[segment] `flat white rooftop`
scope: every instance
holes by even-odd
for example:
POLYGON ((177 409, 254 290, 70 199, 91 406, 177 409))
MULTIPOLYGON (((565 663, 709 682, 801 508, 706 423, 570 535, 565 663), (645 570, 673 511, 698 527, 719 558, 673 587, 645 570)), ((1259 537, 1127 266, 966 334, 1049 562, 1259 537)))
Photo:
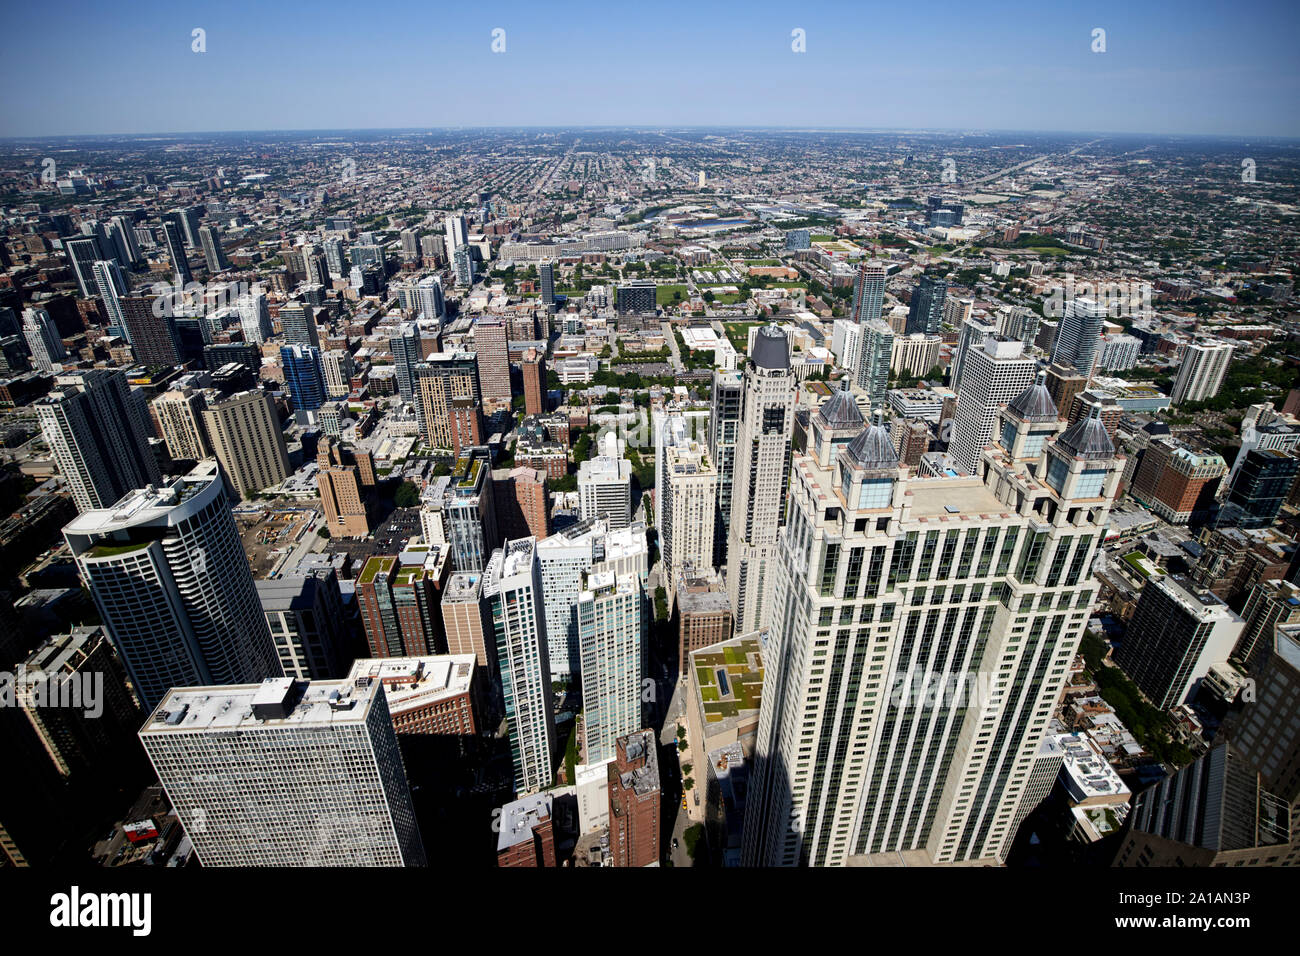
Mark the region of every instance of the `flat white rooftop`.
POLYGON ((383 683, 390 712, 396 713, 435 702, 443 698, 469 693, 475 662, 474 654, 461 654, 367 659, 356 660, 346 680, 353 682, 366 679, 383 683))
POLYGON ((1071 794, 1078 799, 1105 796, 1124 796, 1130 793, 1129 789, 1103 755, 1095 749, 1087 737, 1079 734, 1064 734, 1056 738, 1064 753, 1062 771, 1069 776, 1071 794))
POLYGON ((160 703, 141 732, 145 735, 318 726, 330 726, 348 723, 364 723, 378 686, 358 686, 351 680, 307 682, 278 677, 256 684, 177 688, 170 690, 160 703), (284 717, 259 716, 254 710, 283 704, 284 717))
POLYGON ((533 828, 540 822, 542 817, 551 817, 552 797, 550 793, 539 793, 526 796, 503 807, 500 816, 500 826, 498 840, 498 852, 531 838, 533 828))

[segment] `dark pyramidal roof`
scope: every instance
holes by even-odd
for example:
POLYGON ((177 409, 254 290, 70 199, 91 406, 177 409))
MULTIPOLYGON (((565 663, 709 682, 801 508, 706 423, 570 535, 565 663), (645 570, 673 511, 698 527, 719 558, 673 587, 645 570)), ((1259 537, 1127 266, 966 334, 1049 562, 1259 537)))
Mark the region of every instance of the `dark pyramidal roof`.
POLYGON ((1093 405, 1088 416, 1082 418, 1062 434, 1057 441, 1057 445, 1070 453, 1073 457, 1086 460, 1107 459, 1114 456, 1114 447, 1100 417, 1100 408, 1093 405))
POLYGON ((896 469, 900 462, 888 433, 884 426, 882 414, 878 410, 873 423, 862 431, 846 448, 846 453, 853 464, 866 469, 896 469))
POLYGON ((842 382, 841 388, 834 393, 832 397, 822 404, 817 413, 822 425, 828 429, 850 429, 862 427, 865 420, 851 392, 849 379, 846 377, 842 382))
POLYGON ((1035 381, 1009 403, 1008 410, 1023 421, 1036 423, 1054 421, 1058 418, 1058 410, 1045 385, 1046 372, 1040 369, 1035 381))

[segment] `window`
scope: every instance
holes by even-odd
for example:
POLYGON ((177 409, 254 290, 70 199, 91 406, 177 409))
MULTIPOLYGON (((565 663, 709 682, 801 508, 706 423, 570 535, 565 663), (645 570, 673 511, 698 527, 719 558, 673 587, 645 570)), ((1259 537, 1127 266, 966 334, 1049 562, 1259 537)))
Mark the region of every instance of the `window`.
POLYGON ((858 509, 870 509, 889 508, 892 503, 893 481, 887 478, 881 479, 864 479, 859 489, 857 505, 858 509))

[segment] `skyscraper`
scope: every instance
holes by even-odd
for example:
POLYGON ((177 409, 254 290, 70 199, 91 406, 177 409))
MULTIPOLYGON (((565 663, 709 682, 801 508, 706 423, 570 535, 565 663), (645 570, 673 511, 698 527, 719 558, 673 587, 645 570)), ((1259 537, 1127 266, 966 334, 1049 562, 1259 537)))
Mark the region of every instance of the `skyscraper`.
POLYGON ((192 275, 188 261, 184 236, 181 228, 177 222, 169 220, 163 223, 164 238, 168 253, 172 263, 176 286, 183 287, 192 282, 192 275))
POLYGON ((418 232, 412 229, 402 229, 399 234, 401 246, 401 255, 404 263, 414 262, 419 259, 418 232))
POLYGON ((421 439, 433 448, 451 450, 456 446, 451 425, 451 409, 456 399, 466 398, 481 401, 478 366, 474 352, 432 353, 414 367, 414 395, 421 439))
POLYGON ((492 472, 494 507, 499 534, 503 539, 532 536, 542 540, 550 534, 550 516, 548 510, 547 476, 545 471, 529 467, 520 466, 512 469, 499 469, 492 472))
POLYGON ((1300 466, 1300 461, 1294 454, 1275 449, 1252 448, 1246 452, 1232 481, 1218 521, 1219 526, 1232 525, 1247 528, 1269 528, 1276 520, 1282 505, 1287 499, 1300 466))
POLYGON ((497 672, 497 653, 491 623, 487 614, 487 606, 482 597, 482 573, 454 573, 449 578, 442 595, 441 612, 448 653, 454 655, 474 654, 476 666, 495 681, 497 672))
POLYGON ((186 387, 168 391, 153 401, 152 408, 167 447, 168 455, 174 460, 190 460, 197 461, 212 455, 202 421, 202 413, 207 407, 206 399, 201 391, 186 387))
POLYGON ((785 243, 784 247, 785 251, 805 251, 811 249, 811 230, 806 229, 794 229, 785 231, 785 243))
POLYGON ((143 259, 135 233, 134 225, 128 216, 113 216, 109 230, 109 235, 113 239, 117 249, 119 262, 126 268, 135 268, 143 259))
POLYGON ((23 333, 36 368, 46 374, 54 374, 57 366, 65 359, 66 353, 54 322, 47 310, 38 308, 26 308, 23 313, 23 333))
POLYGON ((1163 711, 1180 704, 1191 702, 1200 681, 1207 673, 1211 664, 1227 662, 1244 630, 1246 623, 1213 593, 1197 588, 1188 580, 1177 576, 1152 575, 1144 585, 1123 643, 1114 654, 1115 661, 1159 710, 1163 711))
POLYGON ((582 667, 575 609, 586 579, 591 574, 609 572, 619 576, 631 574, 639 578, 644 593, 648 583, 649 562, 645 526, 639 523, 613 532, 605 519, 584 520, 538 542, 537 553, 542 583, 549 647, 548 656, 552 680, 561 680, 579 671, 582 667))
POLYGON ((774 325, 760 329, 744 373, 744 404, 735 455, 732 506, 727 554, 727 591, 740 634, 768 625, 774 574, 770 564, 784 517, 789 483, 794 396, 794 377, 791 369, 788 340, 774 325))
POLYGON ((459 572, 479 571, 483 569, 491 553, 501 540, 496 523, 490 456, 480 448, 458 458, 449 480, 444 506, 453 566, 459 572))
POLYGON ((446 316, 445 300, 440 277, 434 276, 427 276, 419 281, 417 288, 419 311, 426 320, 442 321, 446 316))
POLYGON ((631 280, 620 284, 616 288, 615 302, 616 310, 619 315, 643 315, 654 316, 657 312, 657 298, 656 283, 652 280, 631 280))
POLYGON ((95 262, 111 258, 107 250, 102 249, 99 240, 93 235, 83 235, 62 240, 62 244, 77 282, 79 294, 84 298, 92 298, 97 292, 93 276, 93 266, 95 262))
POLYGON ((317 484, 328 527, 333 535, 343 538, 362 538, 370 533, 367 504, 362 490, 358 466, 354 464, 345 464, 339 456, 332 458, 327 450, 321 457, 321 466, 317 473, 317 484))
POLYGON ((310 682, 282 678, 233 686, 188 686, 170 690, 138 735, 203 866, 424 866, 426 861, 383 682, 366 679, 310 682))
POLYGON ((892 328, 881 319, 871 319, 860 324, 861 338, 858 358, 857 385, 868 394, 871 404, 875 406, 883 405, 886 397, 893 355, 894 335, 892 328))
POLYGON ((415 402, 414 387, 415 381, 414 368, 422 360, 420 328, 413 322, 402 322, 389 338, 389 346, 393 356, 399 395, 406 402, 415 402))
POLYGON ((584 703, 583 729, 586 763, 602 763, 615 757, 615 740, 642 727, 643 596, 639 579, 634 575, 616 575, 611 571, 590 574, 575 606, 581 665, 582 698, 584 703))
POLYGON ((238 496, 246 498, 257 492, 282 483, 290 472, 286 443, 273 402, 269 394, 258 389, 234 394, 215 402, 200 413, 213 452, 238 496))
POLYGON ((742 372, 714 369, 711 389, 708 434, 709 452, 718 471, 718 497, 715 521, 714 564, 720 567, 726 565, 734 478, 735 448, 740 426, 744 389, 744 380, 742 372))
POLYGON ((655 735, 651 730, 640 730, 616 741, 615 757, 606 767, 609 801, 610 855, 613 867, 641 867, 658 864, 660 857, 660 841, 662 794, 655 735))
POLYGON ((201 244, 199 235, 200 221, 200 215, 197 207, 183 207, 164 213, 164 222, 172 222, 178 226, 182 238, 187 248, 199 248, 201 244))
POLYGON ((510 541, 494 552, 483 575, 483 597, 488 606, 493 629, 515 773, 515 788, 517 795, 547 789, 555 781, 551 759, 555 738, 555 730, 545 613, 535 539, 527 538, 510 541))
POLYGON ((959 333, 958 342, 954 350, 950 366, 949 387, 955 391, 959 391, 967 359, 972 351, 981 348, 986 338, 998 335, 997 325, 982 318, 971 316, 959 323, 959 333))
POLYGON ((713 568, 715 562, 713 548, 717 499, 718 474, 704 446, 691 438, 669 445, 664 450, 664 476, 663 497, 659 503, 660 543, 665 576, 671 593, 675 593, 677 573, 687 565, 703 569, 713 568))
POLYGON ((1115 860, 1114 866, 1169 867, 1226 867, 1257 866, 1292 866, 1300 861, 1300 841, 1294 838, 1294 808, 1271 787, 1271 782, 1234 740, 1216 739, 1210 751, 1135 797, 1115 860))
POLYGON ((119 784, 123 769, 134 762, 139 748, 135 738, 142 716, 127 687, 126 675, 103 626, 82 626, 46 640, 20 667, 15 683, 16 700, 59 773, 66 778, 88 772, 119 784), (69 707, 61 692, 64 687, 85 689, 88 681, 100 699, 89 708, 69 707))
POLYGON ((473 338, 479 373, 479 383, 481 390, 481 398, 485 403, 496 402, 509 404, 511 400, 510 372, 507 331, 505 323, 498 317, 483 316, 474 323, 473 338))
POLYGON ((239 311, 241 327, 245 342, 260 345, 272 337, 273 332, 265 295, 262 291, 255 289, 239 297, 237 306, 239 311))
POLYGON ((445 220, 446 251, 449 258, 458 250, 467 244, 467 231, 464 217, 459 215, 448 215, 445 220))
POLYGON ((345 672, 345 643, 348 639, 348 622, 345 616, 337 575, 332 566, 296 571, 280 577, 256 581, 255 585, 285 676, 300 679, 332 679, 345 672))
POLYGON ((1072 300, 1067 304, 1059 326, 1056 342, 1051 354, 1051 364, 1069 368, 1086 377, 1091 377, 1101 345, 1101 336, 1106 317, 1106 309, 1104 305, 1090 298, 1081 297, 1072 300))
POLYGON ((1251 589, 1241 613, 1244 624, 1242 633, 1231 655, 1231 660, 1240 662, 1250 674, 1256 674, 1271 651, 1274 632, 1278 625, 1292 625, 1300 623, 1300 587, 1285 579, 1259 580, 1251 589))
POLYGON ((529 348, 521 360, 521 371, 525 401, 525 415, 543 415, 546 411, 546 373, 543 353, 535 348, 529 348))
POLYGON ((222 247, 219 230, 214 225, 203 225, 199 227, 198 232, 208 271, 213 274, 230 270, 230 265, 222 247))
POLYGON ((100 260, 92 264, 92 273, 97 291, 102 302, 111 325, 125 330, 126 324, 120 299, 127 294, 127 287, 118 263, 113 260, 100 260))
POLYGON ((282 674, 216 461, 206 460, 184 476, 130 492, 110 507, 86 511, 64 528, 64 534, 85 584, 142 700, 152 709, 172 687, 254 681, 282 674))
POLYGON ((546 260, 539 264, 538 268, 542 306, 552 312, 556 301, 555 297, 554 276, 554 261, 546 260))
POLYGON ((346 349, 332 349, 325 352, 322 358, 323 369, 327 393, 330 398, 346 398, 352 391, 351 381, 353 366, 351 355, 346 349))
POLYGON ((1217 395, 1229 366, 1234 348, 1231 344, 1224 342, 1202 342, 1189 345, 1171 392, 1171 404, 1177 405, 1187 401, 1202 401, 1217 395))
POLYGON ((872 260, 862 262, 855 281, 852 315, 853 320, 859 324, 882 318, 887 269, 884 263, 872 260))
POLYGON ((442 641, 443 620, 439 612, 439 581, 446 568, 444 550, 436 547, 399 556, 377 554, 368 560, 357 580, 357 600, 372 658, 384 658, 428 655, 435 653, 442 641))
POLYGON ((340 279, 345 277, 348 271, 345 266, 343 246, 342 241, 336 237, 324 239, 322 246, 329 274, 332 279, 340 279))
POLYGON ((474 259, 470 248, 463 245, 455 249, 451 256, 454 273, 458 284, 463 287, 468 288, 474 284, 475 274, 474 259))
POLYGON ((126 335, 131 345, 132 354, 137 362, 147 366, 173 366, 180 363, 180 353, 175 322, 161 307, 158 296, 126 296, 119 301, 126 335))
POLYGON ((282 346, 280 352, 286 385, 293 400, 295 413, 299 415, 314 412, 324 404, 326 396, 323 372, 319 349, 298 345, 282 346))
POLYGON ((1041 386, 1030 386, 1002 413, 1010 446, 988 449, 982 477, 912 477, 901 467, 879 418, 846 446, 830 441, 795 459, 789 521, 781 537, 772 630, 762 652, 766 671, 745 824, 744 859, 748 865, 842 865, 857 857, 897 860, 901 853, 919 854, 928 863, 1002 860, 1013 835, 1010 826, 1098 590, 1090 572, 1122 470, 1100 421, 1087 418, 1038 449, 1030 434, 1045 419, 1056 432, 1055 411, 1041 386))
POLYGON ((947 278, 927 274, 923 274, 913 292, 905 330, 906 334, 921 333, 932 335, 938 334, 942 325, 943 310, 947 287, 947 278))
POLYGON ((609 452, 616 452, 616 447, 601 447, 600 454, 580 463, 577 482, 582 520, 589 520, 601 517, 607 520, 612 531, 626 528, 631 521, 632 511, 631 488, 631 464, 626 458, 616 457, 609 452))
POLYGON ((67 480, 79 512, 108 507, 132 490, 159 482, 160 472, 147 440, 149 431, 136 404, 132 399, 123 373, 117 369, 93 369, 56 377, 56 389, 35 403, 43 435, 61 475, 67 480))
POLYGON ((966 474, 975 474, 984 450, 994 437, 999 407, 1024 391, 1035 379, 1038 364, 1032 359, 1024 356, 1022 342, 989 336, 984 340, 983 347, 971 349, 965 361, 962 386, 958 392, 949 451, 957 466, 966 474))
POLYGON ((315 309, 297 301, 291 301, 281 306, 279 314, 285 345, 297 345, 319 349, 320 345, 319 333, 314 316, 315 309))

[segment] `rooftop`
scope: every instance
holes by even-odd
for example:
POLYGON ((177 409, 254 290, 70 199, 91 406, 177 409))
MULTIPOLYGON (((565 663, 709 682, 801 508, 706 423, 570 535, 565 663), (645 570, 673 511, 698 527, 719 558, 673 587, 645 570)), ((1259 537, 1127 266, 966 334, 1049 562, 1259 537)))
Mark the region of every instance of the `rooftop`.
POLYGON ((1130 791, 1110 764, 1087 738, 1079 734, 1064 734, 1055 738, 1063 752, 1062 772, 1068 779, 1066 786, 1076 801, 1105 796, 1119 797, 1128 795, 1130 791))
POLYGON ((552 816, 552 796, 548 793, 538 793, 526 796, 502 807, 500 817, 500 828, 498 834, 498 852, 531 839, 534 827, 552 816))
POLYGON ((1007 511, 1009 507, 996 498, 980 479, 971 477, 923 479, 911 481, 907 485, 912 517, 1000 515, 1007 511))
MULTIPOLYGON (((159 486, 152 485, 129 492, 110 507, 85 511, 72 520, 65 530, 72 535, 96 536, 136 530, 144 526, 165 527, 186 516, 176 508, 198 496, 219 481, 219 467, 215 459, 202 461, 186 475, 173 478, 159 486)), ((129 543, 120 541, 97 542, 97 546, 104 549, 104 553, 93 555, 98 557, 134 550, 146 543, 129 543)))
POLYGON ((611 787, 617 786, 624 790, 633 790, 637 796, 645 796, 660 790, 658 766, 657 742, 653 731, 636 731, 619 740, 625 745, 618 750, 627 757, 625 765, 641 763, 631 770, 619 771, 620 758, 607 764, 607 779, 611 787))
POLYGON ((451 575, 447 582, 442 599, 443 603, 452 602, 458 603, 469 602, 477 603, 480 599, 482 578, 482 574, 478 572, 459 572, 451 575))
POLYGON ((691 660, 699 695, 698 701, 709 731, 722 729, 745 717, 757 714, 761 700, 764 672, 760 634, 755 632, 691 652, 691 660))
POLYGON ((314 576, 297 574, 278 578, 258 580, 254 581, 262 608, 266 611, 282 611, 313 607, 315 590, 320 580, 314 576))
POLYGON ((380 572, 389 573, 398 560, 394 555, 377 555, 369 558, 358 578, 358 584, 364 584, 371 583, 380 572))
POLYGON ((347 679, 354 683, 380 681, 384 687, 390 712, 398 713, 411 708, 423 706, 442 698, 469 693, 476 659, 473 654, 462 654, 370 659, 360 659, 355 661, 347 679))
POLYGON ((376 688, 349 680, 308 682, 279 677, 256 684, 177 688, 168 691, 140 733, 153 735, 210 731, 253 731, 293 726, 324 726, 364 723, 376 688))

